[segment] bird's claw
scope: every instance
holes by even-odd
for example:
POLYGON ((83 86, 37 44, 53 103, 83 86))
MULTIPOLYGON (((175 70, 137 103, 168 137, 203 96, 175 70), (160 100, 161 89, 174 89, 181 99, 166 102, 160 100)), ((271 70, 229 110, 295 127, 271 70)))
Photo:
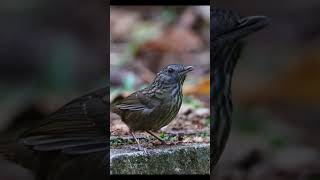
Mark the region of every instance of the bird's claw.
POLYGON ((140 151, 144 151, 142 152, 147 153, 146 148, 144 148, 140 146, 138 146, 138 150, 140 151))
POLYGON ((146 148, 144 148, 140 146, 136 147, 132 147, 132 150, 140 151, 144 151, 142 152, 147 153, 146 148))

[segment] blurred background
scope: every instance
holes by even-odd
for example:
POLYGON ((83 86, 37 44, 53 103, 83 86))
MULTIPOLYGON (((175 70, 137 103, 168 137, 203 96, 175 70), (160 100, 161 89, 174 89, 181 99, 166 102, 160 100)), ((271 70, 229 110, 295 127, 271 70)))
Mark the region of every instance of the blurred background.
POLYGON ((271 18, 271 23, 267 28, 254 34, 247 39, 247 44, 238 63, 233 79, 233 95, 234 109, 232 131, 228 144, 219 165, 216 179, 241 180, 254 179, 293 180, 320 179, 320 68, 320 1, 314 0, 303 1, 287 0, 274 2, 258 0, 244 0, 240 2, 232 0, 214 1, 213 6, 226 8, 237 12, 243 16, 264 15, 271 18))
MULTIPOLYGON (((108 81, 108 56, 106 46, 107 33, 106 32, 107 14, 104 3, 80 1, 43 1, 37 0, 26 2, 5 0, 0 3, 1 20, 0 37, 0 133, 16 133, 21 129, 31 126, 37 121, 74 98, 93 90, 107 85, 108 81)), ((0 136, 7 138, 7 134, 0 136)))
MULTIPOLYGON (((108 35, 106 31, 108 23, 108 12, 104 3, 96 1, 76 1, 70 0, 66 1, 38 0, 27 1, 15 0, 2 0, 0 4, 0 142, 13 139, 23 131, 33 126, 45 117, 73 99, 95 89, 107 86, 108 80, 108 57, 106 45, 108 35)), ((0 179, 33 179, 31 173, 21 167, 5 161, 0 156, 0 179)))
MULTIPOLYGON (((192 137, 185 137, 179 140, 185 143, 192 142, 199 142, 209 143, 210 97, 209 93, 210 87, 210 44, 209 40, 210 34, 210 6, 204 6, 110 6, 110 102, 125 97, 132 93, 145 87, 152 82, 156 74, 165 66, 169 64, 183 64, 192 65, 195 69, 189 73, 183 86, 183 103, 176 119, 166 127, 161 129, 167 133, 176 134, 199 134, 192 137)), ((118 138, 121 135, 129 135, 127 126, 121 122, 120 117, 112 113, 111 118, 110 127, 111 135, 118 138)))

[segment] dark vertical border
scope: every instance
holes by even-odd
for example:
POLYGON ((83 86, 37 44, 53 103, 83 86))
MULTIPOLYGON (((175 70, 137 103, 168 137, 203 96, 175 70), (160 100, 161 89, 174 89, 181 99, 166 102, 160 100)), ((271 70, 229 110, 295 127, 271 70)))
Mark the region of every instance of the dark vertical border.
MULTIPOLYGON (((106 28, 106 29, 103 30, 106 32, 104 32, 106 36, 105 37, 106 40, 104 48, 107 48, 105 49, 106 61, 107 61, 106 64, 107 82, 108 90, 108 94, 110 94, 110 1, 108 0, 109 1, 105 1, 106 17, 106 19, 102 22, 106 28)), ((110 136, 110 115, 109 117, 106 129, 108 137, 107 136, 108 142, 108 148, 106 154, 106 161, 107 169, 106 167, 107 179, 111 178, 110 177, 110 136)))

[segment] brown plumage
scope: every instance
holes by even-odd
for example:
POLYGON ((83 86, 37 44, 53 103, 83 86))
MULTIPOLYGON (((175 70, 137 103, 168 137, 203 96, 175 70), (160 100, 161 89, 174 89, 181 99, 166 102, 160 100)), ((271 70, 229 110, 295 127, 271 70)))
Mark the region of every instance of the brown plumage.
POLYGON ((177 64, 172 64, 163 68, 156 76, 153 82, 147 87, 141 90, 137 91, 133 93, 127 97, 112 104, 111 111, 112 111, 120 116, 123 122, 130 128, 130 132, 137 142, 140 150, 142 149, 138 140, 134 137, 133 131, 145 131, 152 135, 161 141, 161 139, 154 135, 151 131, 156 131, 170 123, 174 119, 178 112, 181 106, 182 100, 182 86, 188 72, 192 71, 192 66, 188 66, 177 64))

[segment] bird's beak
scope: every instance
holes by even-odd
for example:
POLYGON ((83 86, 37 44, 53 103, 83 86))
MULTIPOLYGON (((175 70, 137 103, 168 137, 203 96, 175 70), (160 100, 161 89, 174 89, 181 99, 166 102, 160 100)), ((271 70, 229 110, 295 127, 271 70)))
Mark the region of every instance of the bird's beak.
POLYGON ((241 19, 238 23, 240 23, 239 24, 228 32, 220 36, 219 38, 222 39, 227 42, 232 42, 242 39, 251 34, 254 32, 258 31, 263 28, 269 24, 270 20, 268 17, 262 16, 252 16, 241 19))
POLYGON ((179 73, 182 75, 183 75, 193 70, 193 67, 191 66, 184 66, 184 70, 179 73))
POLYGON ((229 33, 230 39, 236 40, 239 39, 243 38, 263 28, 267 25, 269 24, 270 19, 264 16, 249 16, 251 17, 244 18, 239 21, 239 25, 231 32, 229 33))
POLYGON ((262 16, 251 16, 240 20, 239 24, 238 29, 242 29, 242 30, 244 34, 242 35, 247 36, 245 35, 250 34, 263 28, 267 25, 269 24, 270 20, 268 17, 262 16))

